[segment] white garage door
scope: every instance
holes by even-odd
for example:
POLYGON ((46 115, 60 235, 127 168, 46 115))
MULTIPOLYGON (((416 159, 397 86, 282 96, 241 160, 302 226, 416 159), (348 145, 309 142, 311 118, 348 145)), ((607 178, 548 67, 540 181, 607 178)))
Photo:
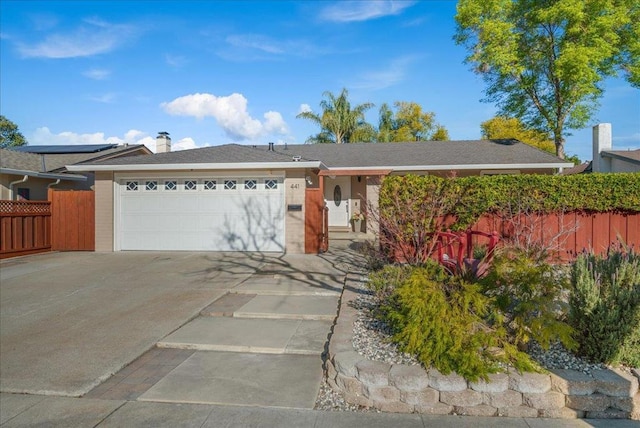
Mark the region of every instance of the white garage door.
POLYGON ((124 179, 119 182, 119 210, 118 237, 121 250, 176 250, 199 251, 284 251, 284 187, 282 178, 225 177, 219 178, 172 178, 124 179))

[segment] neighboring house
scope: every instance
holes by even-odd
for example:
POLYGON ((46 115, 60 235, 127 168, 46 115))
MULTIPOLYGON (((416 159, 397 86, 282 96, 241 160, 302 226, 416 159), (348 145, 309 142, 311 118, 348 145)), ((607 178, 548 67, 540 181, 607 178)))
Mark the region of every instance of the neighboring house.
POLYGON ((133 156, 152 153, 144 145, 127 145, 104 144, 100 145, 68 145, 22 146, 9 149, 0 149, 0 199, 7 200, 46 200, 48 188, 85 190, 93 188, 93 173, 85 172, 81 174, 71 173, 67 170, 66 165, 99 160, 104 160, 126 156, 133 156))
POLYGON ((593 127, 593 158, 591 168, 591 172, 640 172, 640 149, 632 150, 613 150, 612 143, 612 133, 611 124, 607 123, 603 123, 593 127))
POLYGON ((306 189, 322 189, 328 210, 328 224, 332 230, 349 230, 351 216, 366 206, 376 207, 381 178, 390 174, 434 174, 444 176, 453 172, 458 175, 535 173, 550 174, 573 165, 518 141, 452 141, 448 142, 335 144, 260 146, 230 144, 170 153, 170 138, 165 132, 157 138, 157 147, 165 147, 167 152, 153 155, 113 159, 68 166, 70 172, 95 172, 96 212, 96 251, 142 250, 243 251, 270 251, 300 253, 305 252, 305 212, 307 208, 306 189))

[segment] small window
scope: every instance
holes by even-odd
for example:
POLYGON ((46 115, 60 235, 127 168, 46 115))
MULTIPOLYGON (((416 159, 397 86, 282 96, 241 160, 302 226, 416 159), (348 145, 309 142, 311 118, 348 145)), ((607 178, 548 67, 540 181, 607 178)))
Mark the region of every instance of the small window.
POLYGON ((157 185, 157 181, 146 181, 145 185, 145 189, 148 191, 154 191, 158 189, 157 185))
POLYGON ((235 190, 236 188, 236 184, 237 184, 236 180, 225 180, 224 183, 224 189, 227 190, 235 190))
POLYGON ((196 190, 197 186, 197 181, 195 180, 188 180, 184 182, 184 189, 187 190, 196 190))
POLYGON ((127 181, 126 184, 126 190, 129 191, 137 191, 138 189, 138 182, 136 181, 127 181))
POLYGON ((216 190, 217 186, 217 181, 215 180, 205 180, 204 185, 204 189, 207 190, 216 190))
POLYGON ((256 190, 257 188, 257 180, 253 179, 249 180, 245 180, 244 183, 244 189, 247 190, 256 190))
POLYGON ((30 200, 30 189, 28 188, 18 188, 17 191, 17 200, 23 200, 27 201, 30 200))
POLYGON ((277 180, 273 179, 268 179, 266 180, 265 181, 265 189, 270 190, 276 190, 278 186, 278 184, 277 180))
POLYGON ((164 184, 164 189, 167 191, 173 191, 177 190, 177 182, 173 180, 169 180, 171 181, 165 181, 164 184))

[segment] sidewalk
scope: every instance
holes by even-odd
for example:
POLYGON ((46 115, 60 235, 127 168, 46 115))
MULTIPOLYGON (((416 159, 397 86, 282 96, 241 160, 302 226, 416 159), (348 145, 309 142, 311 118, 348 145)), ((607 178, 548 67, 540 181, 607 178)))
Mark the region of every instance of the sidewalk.
POLYGON ((638 428, 638 422, 629 420, 577 420, 463 417, 459 416, 436 416, 412 414, 343 412, 329 412, 301 409, 267 408, 257 407, 183 404, 106 400, 7 394, 1 393, 0 398, 0 426, 4 428, 41 426, 66 428, 79 427, 196 427, 325 427, 329 428, 356 427, 379 428, 386 427, 430 427, 455 428, 462 427, 485 428, 505 427, 526 428, 638 428))

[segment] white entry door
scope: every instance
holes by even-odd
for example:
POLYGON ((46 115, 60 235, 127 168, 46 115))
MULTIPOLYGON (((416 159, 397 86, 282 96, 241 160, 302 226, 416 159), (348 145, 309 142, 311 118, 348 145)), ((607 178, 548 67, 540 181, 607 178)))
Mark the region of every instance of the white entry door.
POLYGON ((284 189, 282 177, 249 177, 206 177, 168 178, 162 177, 122 179, 119 188, 119 219, 117 226, 119 249, 126 250, 244 251, 284 251, 284 189))
POLYGON ((350 227, 350 210, 349 205, 351 194, 351 176, 338 176, 334 178, 325 177, 324 189, 325 197, 325 203, 329 210, 328 217, 329 226, 333 226, 350 227))

